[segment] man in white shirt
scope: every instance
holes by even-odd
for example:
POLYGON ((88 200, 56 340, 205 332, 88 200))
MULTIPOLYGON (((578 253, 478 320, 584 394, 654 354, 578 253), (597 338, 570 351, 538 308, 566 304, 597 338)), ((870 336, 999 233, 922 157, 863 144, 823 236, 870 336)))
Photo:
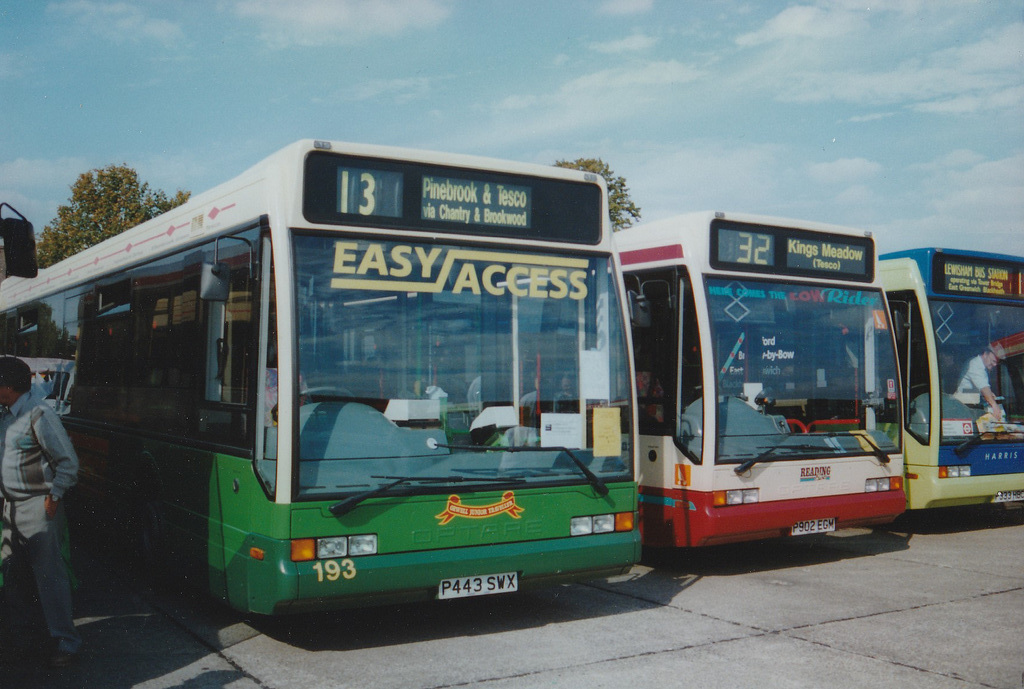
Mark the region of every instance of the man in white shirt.
POLYGON ((995 368, 1002 359, 1003 349, 997 345, 993 347, 988 347, 980 354, 969 361, 966 369, 957 387, 957 392, 979 392, 984 400, 988 405, 994 421, 1002 422, 1002 411, 990 386, 989 371, 995 368))

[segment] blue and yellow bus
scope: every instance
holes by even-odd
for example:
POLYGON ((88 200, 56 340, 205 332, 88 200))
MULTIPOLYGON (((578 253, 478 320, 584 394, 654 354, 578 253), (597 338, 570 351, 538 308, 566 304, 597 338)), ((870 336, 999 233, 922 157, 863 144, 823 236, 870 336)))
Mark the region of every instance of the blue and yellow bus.
POLYGON ((906 489, 909 509, 1024 501, 1024 258, 969 251, 927 248, 882 255, 879 270, 900 335, 898 350, 901 367, 901 384, 906 403, 904 425, 906 440, 906 489))

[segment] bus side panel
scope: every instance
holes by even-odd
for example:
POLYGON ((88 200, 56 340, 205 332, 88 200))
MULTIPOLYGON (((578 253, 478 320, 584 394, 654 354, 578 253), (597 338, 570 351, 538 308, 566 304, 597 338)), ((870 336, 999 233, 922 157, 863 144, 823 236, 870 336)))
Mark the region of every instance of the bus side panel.
POLYGON ((68 419, 69 432, 81 460, 79 485, 74 488, 76 499, 87 505, 89 518, 95 517, 126 536, 134 555, 142 556, 143 541, 147 539, 159 566, 169 563, 189 581, 225 601, 229 600, 228 562, 224 553, 234 552, 239 532, 247 534, 251 510, 268 502, 254 477, 249 460, 220 456, 212 452, 115 432, 107 432, 78 426, 68 419), (245 476, 246 470, 251 479, 238 481, 240 489, 244 483, 248 510, 242 510, 232 504, 225 514, 222 504, 224 490, 235 497, 234 504, 242 500, 232 491, 234 478, 245 476), (217 467, 225 464, 235 469, 226 476, 217 467), (158 525, 148 524, 147 511, 156 516, 158 525), (242 529, 230 523, 242 516, 242 529), (257 490, 260 500, 252 499, 257 490))
POLYGON ((934 446, 924 445, 908 433, 906 437, 907 455, 907 476, 906 487, 908 499, 908 509, 923 509, 992 503, 998 492, 1024 491, 1024 449, 1018 444, 1006 444, 978 447, 959 458, 952 447, 941 447, 936 454, 934 446), (939 478, 939 466, 970 465, 972 473, 969 477, 939 478))
MULTIPOLYGON (((211 521, 211 528, 219 528, 222 533, 220 541, 221 552, 209 561, 219 560, 224 563, 226 591, 225 599, 234 608, 243 611, 257 610, 266 606, 261 602, 267 599, 280 600, 296 596, 297 590, 293 577, 281 576, 276 572, 268 576, 258 576, 259 572, 268 575, 259 558, 267 558, 269 553, 284 552, 285 557, 290 557, 290 549, 283 546, 289 544, 289 523, 292 506, 278 505, 269 500, 256 477, 250 460, 229 455, 217 455, 216 496, 211 488, 211 504, 218 504, 220 509, 219 522, 211 521)), ((288 561, 283 567, 286 571, 294 568, 288 561)))
POLYGON ((905 495, 902 490, 777 501, 725 507, 713 507, 711 493, 675 489, 667 490, 644 486, 640 498, 640 521, 645 545, 660 547, 693 547, 788 536, 794 524, 805 520, 836 518, 836 529, 889 523, 905 509, 905 495))

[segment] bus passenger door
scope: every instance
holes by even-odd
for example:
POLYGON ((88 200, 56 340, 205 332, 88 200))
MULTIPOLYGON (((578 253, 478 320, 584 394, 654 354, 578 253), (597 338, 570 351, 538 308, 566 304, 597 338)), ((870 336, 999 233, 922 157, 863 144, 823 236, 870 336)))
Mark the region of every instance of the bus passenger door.
POLYGON ((905 463, 906 478, 904 485, 909 505, 919 471, 926 466, 934 464, 935 460, 931 457, 930 440, 933 414, 939 414, 939 400, 932 398, 930 380, 930 362, 920 309, 914 292, 908 291, 888 292, 887 298, 896 338, 897 357, 900 369, 901 392, 903 396, 905 463))
POLYGON ((252 382, 257 312, 254 294, 257 283, 249 240, 229 241, 237 237, 219 239, 219 246, 204 257, 207 271, 211 257, 221 279, 222 292, 214 293, 202 287, 205 318, 202 400, 198 412, 199 436, 218 447, 211 455, 209 531, 210 557, 209 562, 211 590, 227 599, 230 595, 226 588, 240 577, 231 575, 233 569, 244 571, 243 546, 250 530, 248 504, 264 495, 254 478, 251 456, 252 438, 254 430, 252 382))

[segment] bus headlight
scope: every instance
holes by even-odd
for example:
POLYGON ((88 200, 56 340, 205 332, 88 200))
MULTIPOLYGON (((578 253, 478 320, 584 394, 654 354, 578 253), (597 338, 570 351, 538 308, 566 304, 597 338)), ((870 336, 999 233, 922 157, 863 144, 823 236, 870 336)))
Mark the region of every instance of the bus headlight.
POLYGON ((599 515, 575 517, 570 519, 570 536, 579 536, 626 531, 632 531, 634 527, 633 512, 626 513, 606 514, 599 515))
POLYGON ((332 559, 345 557, 377 554, 377 534, 365 534, 363 535, 299 539, 291 540, 291 559, 295 562, 310 561, 316 559, 332 559))
POLYGON ((739 489, 724 491, 715 491, 713 494, 713 502, 714 506, 730 506, 759 503, 759 488, 750 488, 748 489, 739 489))
POLYGON ((938 467, 938 478, 950 478, 967 477, 971 476, 971 465, 950 465, 948 466, 942 466, 938 467))
POLYGON ((327 559, 341 557, 346 557, 348 554, 348 537, 334 537, 332 538, 325 538, 317 539, 317 559, 327 559))
POLYGON ((348 537, 348 556, 372 555, 377 553, 377 534, 367 534, 348 537))
POLYGON ((614 532, 615 528, 615 516, 612 514, 606 514, 602 515, 598 515, 593 518, 593 533, 607 533, 614 532))
POLYGON ((593 533, 593 518, 589 516, 584 517, 575 517, 570 520, 570 536, 579 536, 591 534, 593 533))

